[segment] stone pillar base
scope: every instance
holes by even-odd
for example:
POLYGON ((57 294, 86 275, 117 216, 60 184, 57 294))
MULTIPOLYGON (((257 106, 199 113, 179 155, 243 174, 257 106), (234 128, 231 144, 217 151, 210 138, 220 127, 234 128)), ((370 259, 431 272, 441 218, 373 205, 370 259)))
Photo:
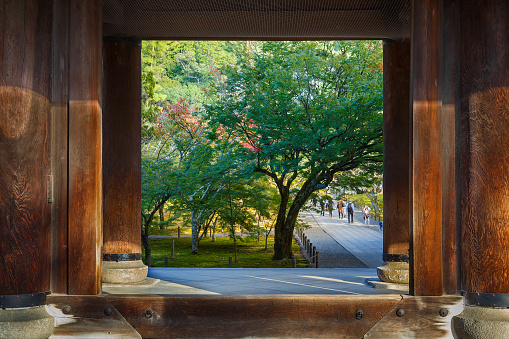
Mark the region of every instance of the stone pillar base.
POLYGON ((385 282, 403 284, 409 284, 409 263, 405 262, 386 262, 386 266, 378 267, 377 270, 377 274, 380 280, 385 282))
POLYGON ((55 321, 53 317, 47 312, 45 306, 38 306, 36 307, 0 309, 0 338, 37 339, 47 339, 52 335, 55 321))
POLYGON ((464 339, 474 338, 479 339, 496 339, 509 338, 509 309, 505 308, 495 308, 476 306, 465 306, 463 312, 453 318, 453 327, 456 337, 464 339))
POLYGON ((148 271, 148 267, 140 260, 133 261, 121 261, 117 262, 113 261, 103 261, 103 266, 102 283, 133 283, 143 281, 147 277, 148 271))

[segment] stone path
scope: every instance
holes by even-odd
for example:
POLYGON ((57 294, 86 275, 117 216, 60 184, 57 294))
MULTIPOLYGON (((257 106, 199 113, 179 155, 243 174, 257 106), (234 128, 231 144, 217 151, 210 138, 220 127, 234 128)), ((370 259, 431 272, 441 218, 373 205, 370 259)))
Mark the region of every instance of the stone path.
POLYGON ((365 267, 374 268, 385 265, 382 259, 383 245, 383 235, 378 226, 375 224, 368 228, 364 227, 361 211, 356 211, 353 223, 348 223, 346 218, 340 219, 335 214, 331 219, 327 213, 324 217, 315 212, 301 212, 302 219, 312 225, 312 229, 304 231, 310 240, 320 253, 320 262, 322 262, 322 251, 327 254, 327 267, 365 267), (343 252, 346 250, 357 259, 357 263, 348 258, 348 255, 343 252), (319 228, 331 238, 322 235, 315 228, 319 228), (339 246, 333 246, 332 238, 339 246), (345 266, 350 264, 358 265, 356 266, 345 266))

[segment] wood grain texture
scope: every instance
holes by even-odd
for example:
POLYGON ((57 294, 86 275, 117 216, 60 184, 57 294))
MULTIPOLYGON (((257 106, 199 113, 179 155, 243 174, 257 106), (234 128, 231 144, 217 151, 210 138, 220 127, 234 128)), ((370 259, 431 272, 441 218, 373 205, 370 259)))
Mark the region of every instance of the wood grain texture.
POLYGON ((451 323, 452 317, 460 313, 463 309, 463 298, 455 296, 453 297, 419 297, 403 296, 403 300, 397 304, 394 308, 385 315, 381 321, 371 328, 364 338, 399 338, 403 339, 410 338, 453 338, 451 323), (403 310, 403 314, 399 317, 396 310, 403 310), (440 314, 440 311, 446 310, 447 314, 444 313, 440 314))
POLYGON ((100 0, 90 0, 84 1, 70 0, 70 17, 69 58, 70 62, 69 99, 69 166, 68 211, 69 239, 68 294, 97 294, 101 292, 102 203, 102 178, 101 157, 102 150, 101 91, 102 39, 101 33, 102 11, 100 0))
POLYGON ((410 83, 410 42, 384 41, 383 50, 384 90, 383 94, 384 106, 383 112, 384 136, 384 175, 383 179, 384 195, 383 207, 384 211, 383 246, 383 253, 388 254, 409 255, 410 211, 409 201, 410 189, 409 175, 410 171, 410 83))
POLYGON ((506 148, 509 142, 509 61, 509 3, 505 1, 486 1, 480 2, 467 0, 461 2, 461 82, 462 96, 461 119, 461 177, 462 271, 462 279, 463 289, 472 292, 497 293, 509 293, 509 225, 509 153, 506 148))
POLYGON ((410 293, 414 295, 441 295, 443 291, 442 252, 442 143, 442 89, 442 4, 441 0, 413 1, 412 44, 412 72, 413 106, 412 183, 412 212, 410 293))
POLYGON ((108 302, 104 296, 88 296, 84 297, 68 296, 49 296, 47 301, 49 313, 55 317, 55 327, 51 338, 67 338, 71 337, 94 338, 142 338, 113 306, 108 302), (67 314, 63 312, 64 307, 69 307, 71 311, 67 314), (105 313, 105 308, 109 308, 110 312, 105 313))
POLYGON ((68 269, 68 221, 67 214, 68 200, 67 191, 68 169, 68 113, 69 85, 69 58, 68 54, 69 34, 69 5, 67 0, 54 1, 52 36, 52 102, 51 125, 51 144, 50 148, 52 181, 51 226, 51 292, 56 293, 62 293, 67 294, 68 283, 67 279, 68 269))
POLYGON ((141 253, 141 219, 140 215, 141 207, 141 58, 141 45, 140 41, 124 40, 111 40, 105 41, 103 49, 103 167, 103 225, 104 253, 141 253))
POLYGON ((444 2, 444 51, 442 101, 442 223, 443 282, 444 293, 451 295, 457 294, 461 290, 460 281, 460 213, 459 190, 460 186, 459 163, 460 159, 459 152, 459 119, 461 102, 460 85, 460 39, 461 33, 459 17, 459 0, 451 0, 444 2))
POLYGON ((0 34, 0 270, 0 294, 23 294, 47 291, 50 287, 49 271, 50 259, 50 207, 47 201, 47 177, 50 173, 48 149, 49 130, 48 121, 51 109, 50 85, 51 49, 51 17, 52 1, 25 1, 5 0, 0 7, 0 20, 2 27, 0 34))
POLYGON ((337 296, 262 296, 188 297, 166 296, 118 296, 108 295, 107 299, 143 337, 158 338, 176 337, 211 338, 263 337, 312 338, 332 337, 337 338, 360 338, 378 321, 402 299, 399 295, 385 296, 359 296, 355 297, 337 296), (360 320, 355 317, 358 309, 363 309, 364 315, 360 320), (146 318, 146 311, 149 307, 152 311, 152 318, 146 318))

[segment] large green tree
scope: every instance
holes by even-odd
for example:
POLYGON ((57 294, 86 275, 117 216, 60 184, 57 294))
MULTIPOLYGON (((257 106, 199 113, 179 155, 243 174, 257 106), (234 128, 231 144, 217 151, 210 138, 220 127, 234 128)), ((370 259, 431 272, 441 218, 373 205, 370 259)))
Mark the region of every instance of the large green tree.
POLYGON ((293 233, 299 212, 313 192, 327 187, 333 179, 335 173, 356 168, 364 168, 382 162, 382 51, 381 42, 365 41, 350 41, 346 42, 268 42, 251 45, 243 43, 236 44, 237 63, 224 72, 228 79, 220 89, 222 100, 208 108, 211 118, 236 137, 237 141, 244 144, 245 163, 250 163, 254 171, 264 174, 273 180, 279 191, 280 203, 275 229, 275 249, 274 259, 290 258, 293 233))

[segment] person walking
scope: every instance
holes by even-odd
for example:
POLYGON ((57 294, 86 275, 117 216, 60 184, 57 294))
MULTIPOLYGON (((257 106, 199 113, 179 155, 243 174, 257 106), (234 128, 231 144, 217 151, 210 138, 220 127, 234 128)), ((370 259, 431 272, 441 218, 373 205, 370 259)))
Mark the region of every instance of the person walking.
POLYGON ((327 208, 329 212, 329 217, 332 218, 333 210, 334 206, 332 201, 329 201, 327 204, 327 208))
POLYGON ((354 211, 354 203, 353 205, 352 199, 350 199, 347 205, 347 209, 348 223, 353 223, 354 211))
POLYGON ((344 210, 342 200, 340 200, 342 199, 338 200, 337 204, 338 214, 339 219, 342 219, 344 216, 344 210))
POLYGON ((369 228, 370 222, 369 220, 370 214, 369 214, 371 209, 370 209, 367 203, 363 209, 364 215, 365 227, 368 228, 369 228))
POLYGON ((325 205, 323 201, 320 201, 321 212, 320 212, 323 217, 324 215, 324 209, 325 205))

